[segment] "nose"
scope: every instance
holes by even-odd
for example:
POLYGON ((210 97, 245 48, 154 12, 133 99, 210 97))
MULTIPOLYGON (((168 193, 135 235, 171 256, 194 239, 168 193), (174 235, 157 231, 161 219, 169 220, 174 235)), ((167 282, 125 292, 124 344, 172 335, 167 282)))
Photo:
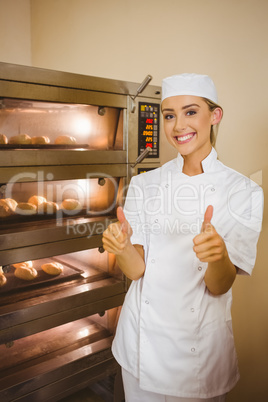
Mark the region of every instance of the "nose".
POLYGON ((186 127, 186 123, 185 118, 184 116, 177 116, 176 119, 174 129, 174 131, 179 132, 184 131, 186 127))

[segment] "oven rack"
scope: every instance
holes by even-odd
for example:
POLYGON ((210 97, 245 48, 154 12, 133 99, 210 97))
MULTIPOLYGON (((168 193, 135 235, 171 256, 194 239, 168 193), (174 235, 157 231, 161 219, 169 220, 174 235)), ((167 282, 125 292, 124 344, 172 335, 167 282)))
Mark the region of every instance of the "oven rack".
POLYGON ((101 165, 124 164, 126 163, 126 151, 122 150, 88 150, 84 149, 68 150, 64 149, 58 150, 52 150, 44 149, 40 150, 34 149, 16 149, 12 150, 8 149, 4 150, 0 149, 0 167, 21 167, 25 166, 28 167, 39 166, 43 167, 47 166, 76 165, 101 165))
POLYGON ((111 353, 112 336, 108 329, 92 321, 89 317, 54 328, 28 337, 23 340, 23 345, 19 341, 13 348, 2 350, 1 359, 0 398, 2 402, 6 402, 16 400, 21 401, 57 401, 75 390, 95 382, 105 377, 107 373, 112 374, 117 372, 118 367, 111 353))
POLYGON ((92 282, 90 278, 78 279, 68 282, 54 285, 52 290, 50 286, 37 287, 34 291, 28 290, 13 293, 8 296, 1 296, 0 317, 0 344, 7 344, 21 338, 73 321, 98 313, 100 314, 112 308, 122 305, 125 295, 126 289, 126 285, 125 281, 115 278, 106 274, 104 278, 99 278, 92 282))
POLYGON ((53 174, 53 180, 66 180, 92 178, 119 177, 127 177, 126 151, 94 151, 90 150, 58 151, 52 151, 44 150, 40 151, 32 150, 0 150, 0 183, 4 184, 16 182, 32 182, 37 181, 41 177, 45 180, 50 180, 53 174))
POLYGON ((0 265, 3 266, 18 262, 37 259, 94 248, 102 248, 102 233, 108 225, 116 220, 115 215, 104 216, 106 217, 82 218, 77 218, 63 219, 60 225, 55 221, 48 222, 44 221, 26 223, 12 226, 12 224, 7 230, 4 226, 0 231, 0 265))

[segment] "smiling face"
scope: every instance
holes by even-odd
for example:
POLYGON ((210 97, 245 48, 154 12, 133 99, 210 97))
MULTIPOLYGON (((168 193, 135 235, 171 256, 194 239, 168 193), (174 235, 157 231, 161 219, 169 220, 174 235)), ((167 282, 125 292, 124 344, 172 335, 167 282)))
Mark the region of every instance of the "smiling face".
POLYGON ((197 160, 202 161, 210 152, 212 146, 210 140, 210 136, 211 126, 220 122, 222 116, 222 112, 221 108, 217 108, 212 111, 210 111, 208 106, 204 99, 200 97, 188 95, 181 95, 179 96, 174 96, 164 99, 162 103, 162 110, 164 122, 164 129, 167 139, 172 146, 174 146, 183 157, 191 156, 195 156, 197 160))

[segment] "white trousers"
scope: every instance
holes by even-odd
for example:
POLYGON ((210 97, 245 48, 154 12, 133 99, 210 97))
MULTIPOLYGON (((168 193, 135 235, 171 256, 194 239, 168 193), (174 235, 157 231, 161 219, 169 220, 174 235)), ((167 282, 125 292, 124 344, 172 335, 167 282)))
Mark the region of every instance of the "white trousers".
POLYGON ((137 378, 136 378, 126 370, 122 368, 122 376, 124 388, 125 396, 125 402, 225 402, 226 395, 223 395, 211 398, 204 399, 194 398, 184 398, 173 396, 168 396, 147 391, 142 390, 139 386, 139 382, 137 378))

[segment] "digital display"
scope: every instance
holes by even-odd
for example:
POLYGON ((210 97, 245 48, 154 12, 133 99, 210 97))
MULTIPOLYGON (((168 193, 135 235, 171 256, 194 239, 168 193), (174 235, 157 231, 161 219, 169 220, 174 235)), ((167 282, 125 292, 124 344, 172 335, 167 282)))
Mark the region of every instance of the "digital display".
POLYGON ((142 168, 138 168, 137 173, 139 174, 146 173, 147 172, 155 169, 155 167, 150 168, 146 167, 142 168))
POLYGON ((138 144, 138 156, 148 147, 152 148, 150 154, 146 158, 159 158, 159 118, 160 108, 159 104, 147 103, 143 102, 139 102, 139 121, 138 144))

